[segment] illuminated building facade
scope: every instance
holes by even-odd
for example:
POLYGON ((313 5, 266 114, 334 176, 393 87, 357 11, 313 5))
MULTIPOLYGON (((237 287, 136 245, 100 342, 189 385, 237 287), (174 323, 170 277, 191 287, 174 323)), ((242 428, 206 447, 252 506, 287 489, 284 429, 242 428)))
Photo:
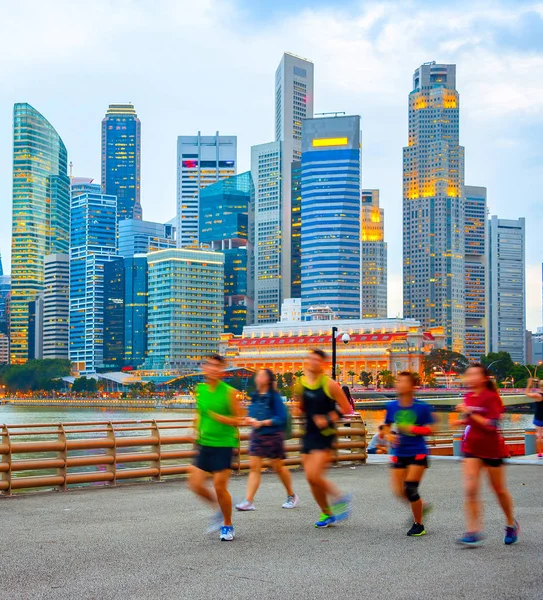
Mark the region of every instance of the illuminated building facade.
POLYGON ((292 298, 301 298, 301 203, 302 199, 301 186, 301 160, 291 162, 291 287, 290 292, 292 298))
POLYGON ((361 219, 361 185, 360 116, 337 116, 304 120, 302 136, 301 179, 302 196, 301 205, 301 286, 302 312, 306 313, 310 307, 320 305, 328 306, 339 318, 360 319, 361 245, 360 241, 361 219))
POLYGON ((487 352, 487 346, 486 333, 488 324, 487 313, 487 285, 488 277, 487 192, 486 188, 475 186, 465 186, 464 236, 465 244, 465 313, 466 317, 465 348, 464 354, 470 361, 479 361, 487 352))
POLYGON ((508 351, 513 361, 525 364, 526 358, 526 306, 525 283, 525 219, 512 220, 500 219, 496 216, 490 218, 489 235, 489 351, 494 352, 508 351))
POLYGON ((83 375, 95 373, 97 369, 103 367, 104 325, 104 274, 105 264, 116 257, 117 239, 117 199, 113 196, 101 194, 100 186, 83 182, 74 186, 71 204, 70 292, 70 359, 79 373, 83 375))
POLYGON ((224 269, 224 332, 240 335, 244 326, 252 323, 253 313, 252 281, 250 276, 251 248, 248 239, 248 214, 253 188, 251 173, 247 172, 242 174, 222 180, 201 190, 200 195, 199 238, 201 244, 222 252, 225 258, 224 269))
POLYGON ((9 364, 9 339, 7 335, 3 333, 0 333, 0 365, 9 364))
POLYGON ((194 249, 171 249, 148 254, 148 356, 145 368, 156 369, 174 369, 191 371, 199 367, 199 362, 205 357, 217 351, 223 329, 224 307, 224 257, 223 253, 194 249))
POLYGON ((272 142, 251 147, 251 171, 254 187, 254 194, 251 200, 249 223, 249 237, 253 250, 253 258, 252 271, 254 275, 254 321, 258 323, 275 323, 279 318, 282 297, 281 292, 281 257, 282 251, 281 228, 281 200, 282 196, 281 177, 281 142, 272 142))
POLYGON ((67 253, 69 248, 70 210, 69 179, 67 173, 67 153, 63 142, 51 124, 29 104, 19 103, 14 105, 13 206, 11 270, 10 339, 11 363, 24 363, 28 358, 28 306, 44 288, 44 256, 54 253, 67 253))
POLYGON ((124 353, 125 349, 124 330, 124 309, 125 283, 124 258, 115 258, 104 263, 104 296, 103 305, 104 309, 103 320, 103 366, 108 369, 119 370, 124 366, 124 353))
POLYGON ((59 253, 45 256, 45 262, 43 304, 43 359, 69 359, 69 253, 59 253))
POLYGON ((403 295, 405 317, 417 319, 426 327, 444 327, 448 349, 463 352, 465 328, 464 292, 464 148, 459 145, 459 96, 456 90, 456 66, 432 63, 424 64, 415 71, 412 90, 409 96, 409 113, 408 146, 403 149, 403 295))
POLYGON ((307 118, 313 118, 314 80, 314 66, 312 62, 285 52, 275 74, 275 142, 281 142, 281 173, 280 184, 282 188, 281 193, 282 249, 281 260, 281 298, 289 298, 294 296, 291 286, 294 280, 291 270, 292 266, 291 247, 292 232, 291 228, 292 216, 292 161, 300 161, 302 150, 302 121, 307 118))
POLYGON ((137 254, 145 254, 149 252, 176 247, 175 234, 175 227, 170 224, 165 224, 141 220, 129 219, 119 221, 119 240, 118 244, 119 256, 124 257, 132 257, 137 254))
POLYGON ((361 237, 361 306, 362 318, 387 318, 387 245, 384 239, 384 211, 379 205, 379 190, 362 190, 361 237))
POLYGON ((233 338, 228 341, 228 355, 234 366, 254 369, 269 368, 278 373, 295 373, 303 371, 304 360, 311 349, 320 348, 331 354, 331 327, 336 326, 340 332, 348 333, 351 337, 349 344, 338 344, 337 359, 340 380, 349 382, 363 371, 373 374, 375 380, 380 371, 387 370, 394 374, 406 370, 422 373, 423 357, 434 348, 442 347, 443 337, 440 331, 426 331, 419 322, 411 319, 365 319, 357 320, 346 319, 318 321, 284 321, 273 324, 246 327, 241 338, 233 338))
POLYGON ((197 246, 199 241, 199 208, 200 190, 225 178, 236 175, 237 158, 237 136, 221 136, 218 132, 213 136, 202 136, 199 131, 196 136, 179 136, 177 144, 177 244, 179 248, 197 246))
POLYGON ((110 104, 102 123, 102 163, 101 170, 102 190, 103 194, 117 197, 117 205, 118 221, 125 219, 142 219, 142 210, 140 200, 141 174, 141 123, 132 104, 110 104))
POLYGON ((2 258, 0 254, 0 334, 8 335, 9 327, 8 311, 7 308, 8 297, 11 287, 11 277, 3 274, 2 258))

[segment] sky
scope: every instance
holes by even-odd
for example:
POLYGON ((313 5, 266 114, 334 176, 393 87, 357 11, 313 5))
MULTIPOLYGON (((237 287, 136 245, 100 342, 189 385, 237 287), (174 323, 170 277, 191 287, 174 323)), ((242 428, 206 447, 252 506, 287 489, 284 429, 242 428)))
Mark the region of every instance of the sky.
POLYGON ((176 139, 178 135, 223 133, 238 136, 238 173, 250 168, 250 146, 274 140, 274 72, 285 50, 311 60, 315 63, 315 112, 343 111, 363 117, 363 187, 381 189, 389 254, 389 316, 401 315, 402 148, 407 142, 407 108, 414 70, 423 62, 456 63, 460 105, 460 141, 466 149, 465 184, 487 187, 490 214, 505 218, 527 217, 527 324, 530 330, 542 325, 541 309, 543 245, 539 236, 543 226, 543 1, 459 1, 259 0, 95 0, 91 3, 69 0, 30 0, 0 4, 0 251, 8 272, 11 229, 12 112, 14 102, 29 102, 51 122, 65 142, 76 176, 100 177, 100 135, 102 119, 110 103, 133 102, 142 123, 142 203, 144 219, 164 221, 174 217, 176 197, 176 139))

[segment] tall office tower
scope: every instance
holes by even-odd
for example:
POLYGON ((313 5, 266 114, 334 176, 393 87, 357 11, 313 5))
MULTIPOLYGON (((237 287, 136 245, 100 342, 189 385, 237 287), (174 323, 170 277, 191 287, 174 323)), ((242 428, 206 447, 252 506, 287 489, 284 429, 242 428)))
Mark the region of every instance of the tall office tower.
POLYGON ((488 326, 487 313, 487 271, 488 267, 487 212, 487 191, 485 187, 465 186, 464 235, 465 257, 465 314, 466 318, 465 327, 465 356, 472 361, 479 361, 487 352, 486 330, 488 326))
POLYGON ((301 186, 301 161, 293 161, 291 164, 291 285, 290 294, 292 298, 301 298, 301 203, 302 199, 301 186))
POLYGON ((9 364, 9 338, 5 333, 0 333, 0 365, 9 364))
POLYGON ((464 302, 464 238, 463 221, 464 199, 464 148, 459 145, 459 95, 456 89, 456 66, 432 63, 424 64, 414 72, 413 89, 409 96, 409 131, 408 146, 403 149, 403 285, 404 318, 416 318, 426 327, 443 327, 448 349, 464 352, 465 317, 464 302))
POLYGON ((28 305, 28 360, 38 360, 43 359, 43 319, 44 305, 43 292, 34 297, 34 299, 28 305))
POLYGON ((129 219, 142 220, 142 209, 140 201, 141 173, 141 123, 132 104, 110 104, 102 123, 102 154, 101 177, 103 194, 117 197, 117 208, 118 220, 129 219))
POLYGON ((7 335, 9 330, 9 322, 7 308, 7 300, 11 287, 11 277, 3 274, 2 258, 0 254, 0 334, 4 334, 7 335))
POLYGON ((379 190, 373 189, 362 190, 361 238, 361 318, 387 318, 387 245, 384 239, 384 211, 379 205, 379 190))
POLYGON ((282 232, 282 262, 281 266, 282 282, 282 298, 289 298, 293 296, 292 288, 293 279, 291 254, 292 222, 292 177, 291 162, 301 160, 302 146, 302 121, 307 118, 313 118, 314 112, 313 104, 314 96, 314 66, 312 62, 285 52, 275 74, 275 140, 282 142, 281 182, 282 190, 281 226, 282 232))
POLYGON ((117 197, 102 194, 99 186, 83 182, 74 186, 71 204, 70 290, 70 359, 81 374, 91 374, 103 366, 104 314, 104 264, 116 257, 117 237, 117 197))
POLYGON ((58 253, 45 256, 45 267, 43 301, 43 359, 69 359, 69 254, 58 253))
POLYGON ((197 368, 202 358, 217 351, 223 330, 224 296, 224 256, 221 252, 206 251, 195 249, 169 249, 148 254, 148 301, 149 305, 148 328, 148 357, 145 365, 153 369, 167 369, 192 370, 197 368))
POLYGON ((252 271, 254 275, 254 322, 259 323, 276 323, 279 319, 281 304, 281 254, 282 250, 281 231, 281 199, 282 195, 281 180, 281 142, 273 142, 251 147, 251 171, 254 187, 254 194, 251 201, 249 223, 249 236, 253 249, 252 271))
POLYGON ((489 348, 491 352, 507 351, 513 360, 524 365, 526 354, 526 341, 525 337, 526 323, 525 270, 525 219, 512 220, 500 219, 496 216, 490 218, 489 238, 489 348))
POLYGON ((220 180, 236 174, 237 160, 237 136, 220 136, 218 132, 213 136, 202 136, 199 131, 196 136, 179 136, 177 146, 177 247, 194 247, 198 245, 199 223, 199 206, 200 190, 220 180))
POLYGON ((175 227, 171 225, 140 220, 128 219, 119 222, 119 245, 118 243, 119 256, 124 257, 132 257, 136 254, 145 254, 149 252, 176 247, 175 234, 175 227))
POLYGON ((124 323, 125 313, 124 309, 125 281, 124 258, 114 258, 103 265, 104 294, 103 305, 103 366, 108 369, 119 370, 124 366, 124 354, 125 350, 124 333, 124 323))
POLYGON ((253 309, 253 299, 250 290, 249 265, 252 251, 248 239, 248 212, 253 189, 251 173, 248 172, 220 181, 203 189, 200 194, 200 231, 199 235, 200 243, 222 252, 225 256, 224 269, 224 332, 241 335, 244 327, 252 323, 253 309))
POLYGON ((361 297, 361 243, 360 238, 361 216, 361 137, 359 116, 338 116, 324 118, 306 119, 303 124, 301 165, 302 169, 301 232, 301 293, 303 314, 307 314, 309 307, 328 306, 339 319, 360 319, 361 297))
POLYGON ((44 256, 54 253, 67 253, 69 248, 70 214, 69 183, 67 172, 67 152, 61 138, 49 122, 29 104, 19 103, 14 105, 13 198, 11 277, 10 350, 12 363, 24 363, 28 357, 28 305, 44 288, 44 256))

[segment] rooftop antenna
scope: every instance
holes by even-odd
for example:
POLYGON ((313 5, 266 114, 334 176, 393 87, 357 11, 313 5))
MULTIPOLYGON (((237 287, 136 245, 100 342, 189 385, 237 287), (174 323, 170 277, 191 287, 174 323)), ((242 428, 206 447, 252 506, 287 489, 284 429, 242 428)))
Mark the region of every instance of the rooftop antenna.
POLYGON ((70 161, 69 166, 69 177, 71 181, 73 178, 73 163, 74 162, 70 161))

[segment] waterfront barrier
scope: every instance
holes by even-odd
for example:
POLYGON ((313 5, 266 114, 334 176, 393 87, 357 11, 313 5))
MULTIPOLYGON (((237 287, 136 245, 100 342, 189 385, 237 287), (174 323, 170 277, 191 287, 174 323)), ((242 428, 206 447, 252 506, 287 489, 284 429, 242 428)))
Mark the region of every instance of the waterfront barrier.
MULTIPOLYGON (((159 481, 186 475, 195 456, 193 422, 191 418, 182 419, 102 421, 91 421, 74 423, 2 425, 0 445, 0 495, 9 496, 16 492, 41 488, 62 490, 81 485, 112 485, 143 480, 159 481)), ((334 454, 334 462, 366 462, 366 427, 358 414, 342 419, 338 429, 338 437, 334 454)), ((300 421, 294 418, 293 439, 287 441, 285 463, 290 466, 301 465, 300 421)), ((232 468, 240 471, 249 469, 248 445, 249 431, 242 429, 240 433, 240 445, 232 468)))

